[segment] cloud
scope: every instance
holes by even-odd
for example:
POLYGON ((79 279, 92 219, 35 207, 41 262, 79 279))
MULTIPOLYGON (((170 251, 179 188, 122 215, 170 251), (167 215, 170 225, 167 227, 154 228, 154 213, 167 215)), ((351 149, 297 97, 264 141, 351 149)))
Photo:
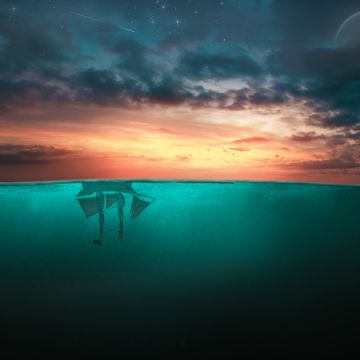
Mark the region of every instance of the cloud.
POLYGON ((76 101, 101 105, 113 105, 117 104, 120 106, 131 99, 131 94, 137 90, 135 82, 128 82, 121 79, 118 80, 115 72, 111 70, 97 70, 93 68, 89 68, 74 75, 70 81, 70 86, 73 92, 73 99, 76 101))
POLYGON ((304 161, 304 162, 292 164, 292 166, 299 168, 310 170, 331 170, 335 169, 339 170, 350 169, 359 168, 360 164, 356 162, 350 161, 345 161, 342 159, 328 159, 326 160, 304 161))
POLYGON ((236 144, 245 143, 252 143, 265 142, 270 141, 266 138, 257 136, 252 136, 254 137, 250 137, 239 139, 234 140, 232 143, 236 144))
POLYGON ((310 142, 327 139, 326 138, 326 136, 322 135, 318 135, 316 132, 312 131, 310 132, 298 132, 298 133, 291 136, 290 140, 297 142, 301 142, 305 143, 310 142))
POLYGON ((161 127, 162 128, 157 128, 156 131, 167 134, 174 135, 178 135, 176 134, 178 133, 173 130, 167 128, 161 127))
POLYGON ((191 160, 191 156, 185 155, 176 155, 176 157, 175 157, 177 161, 184 162, 190 161, 191 160))
POLYGON ((317 160, 311 160, 299 162, 294 162, 286 164, 285 166, 306 170, 340 170, 338 171, 356 169, 360 167, 359 159, 355 158, 355 156, 349 153, 346 153, 332 158, 317 160))
POLYGON ((31 107, 40 102, 44 103, 49 102, 65 103, 70 102, 71 98, 69 92, 60 86, 54 85, 47 83, 41 83, 40 81, 32 80, 24 80, 2 79, 0 77, 0 108, 3 112, 11 110, 15 106, 22 106, 31 107))
POLYGON ((35 145, 2 144, 0 144, 0 165, 15 165, 38 164, 51 163, 73 158, 75 157, 79 157, 80 154, 77 152, 69 149, 51 146, 35 145))
POLYGON ((195 52, 187 51, 179 58, 176 71, 186 78, 199 80, 208 79, 214 79, 218 80, 223 79, 236 78, 242 76, 247 76, 256 77, 263 74, 263 69, 259 64, 247 55, 243 53, 236 55, 232 54, 232 55, 220 53, 211 54, 203 53, 199 50, 195 52))
POLYGON ((228 148, 231 150, 241 152, 249 151, 249 150, 248 148, 238 147, 231 147, 233 148, 228 148))

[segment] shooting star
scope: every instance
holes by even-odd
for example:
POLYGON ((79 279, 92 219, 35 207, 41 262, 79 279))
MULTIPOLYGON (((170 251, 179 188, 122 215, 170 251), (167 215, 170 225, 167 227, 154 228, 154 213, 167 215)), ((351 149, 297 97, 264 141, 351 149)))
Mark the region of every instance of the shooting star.
MULTIPOLYGON (((70 14, 81 17, 88 20, 96 22, 103 22, 98 19, 82 14, 73 11, 69 11, 70 14)), ((124 27, 119 26, 118 28, 122 30, 130 32, 135 33, 135 30, 124 27)))

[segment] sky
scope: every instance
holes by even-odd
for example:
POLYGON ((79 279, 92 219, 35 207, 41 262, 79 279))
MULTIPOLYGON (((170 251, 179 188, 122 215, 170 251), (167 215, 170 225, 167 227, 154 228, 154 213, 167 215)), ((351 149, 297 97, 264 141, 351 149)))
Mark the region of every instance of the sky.
POLYGON ((1 0, 0 5, 0 181, 20 181, 105 178, 222 179, 298 181, 360 184, 360 4, 358 0, 222 0, 78 0, 64 1, 33 0, 15 1, 1 0))

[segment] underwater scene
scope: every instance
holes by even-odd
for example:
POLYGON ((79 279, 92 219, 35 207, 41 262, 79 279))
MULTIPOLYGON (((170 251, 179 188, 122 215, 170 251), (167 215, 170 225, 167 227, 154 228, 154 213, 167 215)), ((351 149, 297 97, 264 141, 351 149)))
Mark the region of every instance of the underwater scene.
POLYGON ((0 288, 1 326, 0 353, 23 354, 49 354, 60 351, 105 354, 112 353, 143 358, 153 355, 179 356, 216 354, 221 357, 230 354, 255 353, 261 349, 290 352, 311 344, 330 352, 334 347, 351 345, 359 339, 360 301, 360 187, 293 183, 244 182, 103 181, 1 184, 0 189, 0 288))

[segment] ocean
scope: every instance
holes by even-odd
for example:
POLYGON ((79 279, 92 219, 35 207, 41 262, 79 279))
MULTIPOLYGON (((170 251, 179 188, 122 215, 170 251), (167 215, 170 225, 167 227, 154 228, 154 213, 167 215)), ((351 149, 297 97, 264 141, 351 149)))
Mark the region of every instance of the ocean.
POLYGON ((360 186, 259 182, 121 181, 109 180, 84 182, 10 183, 0 185, 0 328, 0 353, 26 355, 87 353, 139 358, 164 355, 169 358, 214 355, 223 358, 231 354, 254 354, 261 352, 295 353, 300 349, 315 345, 320 351, 328 352, 355 344, 360 340, 360 186), (93 199, 104 193, 124 194, 123 223, 123 237, 119 238, 119 209, 116 202, 104 210, 103 239, 100 246, 93 243, 100 238, 99 210, 95 207, 92 216, 87 217, 78 196, 85 189, 85 199, 93 199), (132 219, 134 195, 146 200, 148 204, 136 218, 132 219))

